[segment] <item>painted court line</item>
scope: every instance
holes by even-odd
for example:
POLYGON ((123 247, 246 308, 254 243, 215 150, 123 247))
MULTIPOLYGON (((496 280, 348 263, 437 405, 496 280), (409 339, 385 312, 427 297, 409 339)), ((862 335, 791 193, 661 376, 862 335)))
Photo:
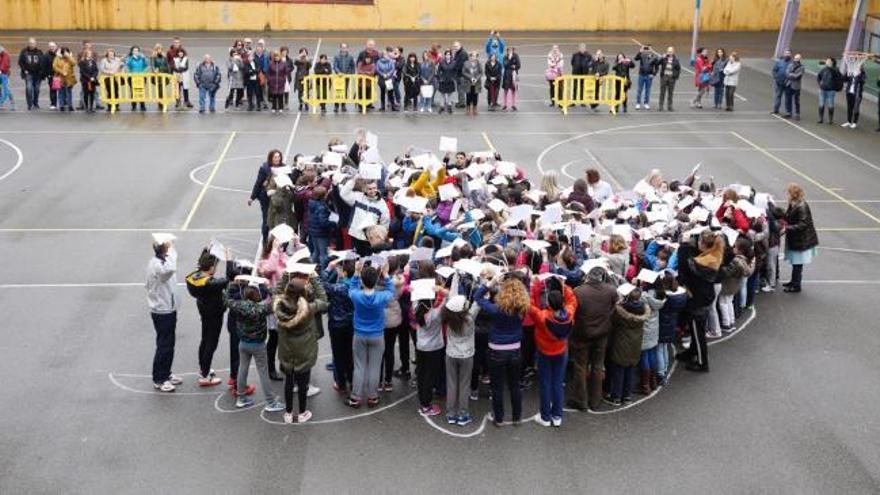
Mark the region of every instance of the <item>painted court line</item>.
POLYGON ((880 167, 869 161, 845 149, 831 141, 822 137, 787 119, 781 117, 777 115, 773 115, 773 117, 791 126, 816 139, 863 164, 877 171, 880 171, 880 167))
POLYGON ((832 247, 818 246, 818 249, 822 250, 842 252, 848 253, 863 254, 876 254, 880 255, 880 251, 876 250, 866 250, 856 249, 842 248, 832 247))
POLYGON ((735 136, 747 144, 753 147, 769 158, 826 192, 828 194, 840 200, 858 212, 862 214, 878 224, 880 224, 880 219, 867 211, 848 200, 835 191, 793 166, 751 141, 734 131, 730 133, 735 136))
POLYGON ((298 423, 287 424, 282 421, 276 421, 267 418, 265 412, 261 411, 260 416, 263 421, 270 424, 285 426, 304 426, 336 423, 358 419, 374 415, 381 412, 394 407, 410 399, 416 395, 418 391, 413 391, 395 401, 380 407, 358 414, 322 420, 315 420, 300 424, 298 423))
POLYGON ((496 148, 495 147, 491 141, 487 133, 485 131, 481 133, 483 138, 485 142, 488 146, 491 151, 496 152, 497 152, 496 148))
POLYGON ((209 187, 227 154, 236 135, 236 131, 230 132, 230 134, 225 146, 222 151, 204 186, 203 186, 192 207, 186 219, 181 228, 185 232, 188 228, 209 187))
POLYGON ((21 149, 17 146, 11 142, 4 139, 0 139, 0 143, 2 143, 12 148, 17 155, 17 160, 14 166, 2 175, 0 175, 0 181, 2 181, 11 175, 17 170, 19 169, 23 162, 23 153, 21 149))
POLYGON ((625 189, 621 183, 611 172, 588 148, 584 148, 584 152, 588 155, 589 159, 599 168, 601 169, 601 173, 610 179, 613 184, 617 190, 623 190, 625 189))

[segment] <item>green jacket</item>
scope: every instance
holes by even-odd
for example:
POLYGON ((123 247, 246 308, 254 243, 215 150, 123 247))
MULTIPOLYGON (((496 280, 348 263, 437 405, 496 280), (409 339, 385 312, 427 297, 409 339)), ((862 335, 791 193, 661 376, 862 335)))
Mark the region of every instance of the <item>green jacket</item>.
POLYGON ((608 357, 613 363, 623 367, 636 366, 640 359, 644 325, 651 313, 650 307, 646 304, 642 304, 642 313, 629 312, 622 304, 617 304, 612 317, 612 326, 608 342, 608 357))
POLYGON ((272 305, 267 301, 254 302, 247 300, 234 299, 233 292, 240 290, 233 281, 223 293, 225 306, 229 308, 230 312, 237 319, 237 332, 239 337, 242 342, 251 343, 262 343, 266 341, 267 335, 267 324, 266 319, 272 312, 272 305))
POLYGON ((273 305, 273 310, 277 320, 278 332, 278 355, 282 371, 286 373, 293 372, 300 373, 312 368, 316 363, 318 352, 318 329, 316 320, 322 312, 326 312, 329 306, 327 296, 316 275, 309 278, 309 286, 314 297, 310 303, 302 297, 295 301, 282 294, 275 297, 273 305))

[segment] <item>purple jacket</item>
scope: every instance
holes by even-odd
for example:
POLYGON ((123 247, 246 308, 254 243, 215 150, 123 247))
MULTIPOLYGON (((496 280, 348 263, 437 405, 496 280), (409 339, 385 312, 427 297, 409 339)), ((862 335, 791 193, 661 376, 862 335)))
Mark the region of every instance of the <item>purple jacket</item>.
POLYGON ((273 61, 269 63, 267 75, 267 81, 268 91, 270 95, 280 95, 284 93, 285 87, 289 73, 288 71, 288 67, 285 61, 281 60, 282 61, 273 61))

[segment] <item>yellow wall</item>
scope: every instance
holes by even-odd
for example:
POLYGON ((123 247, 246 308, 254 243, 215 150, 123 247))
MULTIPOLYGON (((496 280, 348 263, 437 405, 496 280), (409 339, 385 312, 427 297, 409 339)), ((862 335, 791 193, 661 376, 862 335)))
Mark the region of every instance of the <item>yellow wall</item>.
MULTIPOLYGON (((261 30, 267 27, 273 30, 372 30, 414 29, 435 30, 687 30, 691 28, 694 0, 375 0, 371 6, 295 4, 256 2, 188 0, 0 0, 0 29, 163 30, 261 30)), ((703 0, 702 28, 706 30, 778 30, 785 0, 703 0)), ((842 29, 847 27, 852 11, 853 0, 802 0, 798 29, 842 29)), ((872 0, 872 7, 880 7, 880 0, 872 0)))

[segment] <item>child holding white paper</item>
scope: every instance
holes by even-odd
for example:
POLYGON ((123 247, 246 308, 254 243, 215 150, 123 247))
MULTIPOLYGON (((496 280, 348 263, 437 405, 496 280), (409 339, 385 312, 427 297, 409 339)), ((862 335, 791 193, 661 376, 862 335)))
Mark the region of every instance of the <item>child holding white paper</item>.
POLYGON ((739 292, 744 278, 748 278, 753 272, 752 259, 753 255, 752 242, 749 238, 741 236, 734 243, 733 251, 734 257, 719 269, 719 277, 721 281, 721 290, 718 300, 720 323, 721 331, 725 333, 731 332, 735 329, 734 296, 739 292))

